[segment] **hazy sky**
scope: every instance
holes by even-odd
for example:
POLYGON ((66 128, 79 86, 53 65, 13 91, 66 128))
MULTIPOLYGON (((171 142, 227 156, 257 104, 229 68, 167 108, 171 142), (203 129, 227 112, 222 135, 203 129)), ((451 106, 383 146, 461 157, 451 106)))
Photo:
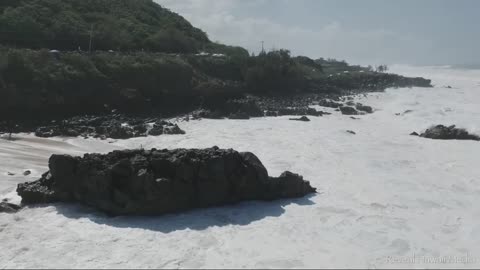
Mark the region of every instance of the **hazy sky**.
POLYGON ((480 62, 480 1, 472 0, 334 0, 327 1, 318 0, 154 0, 163 6, 182 15, 194 25, 205 31, 212 40, 232 45, 240 45, 252 51, 258 51, 261 47, 261 41, 265 40, 265 48, 287 48, 297 55, 306 55, 313 58, 324 57, 332 57, 346 60, 353 63, 365 64, 394 63, 426 65, 439 64, 464 64, 480 62))

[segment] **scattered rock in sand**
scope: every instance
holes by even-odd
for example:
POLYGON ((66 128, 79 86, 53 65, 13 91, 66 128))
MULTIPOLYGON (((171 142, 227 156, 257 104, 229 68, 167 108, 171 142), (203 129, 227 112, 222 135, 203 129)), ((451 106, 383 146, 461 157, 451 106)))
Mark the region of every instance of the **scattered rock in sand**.
POLYGON ((356 132, 355 132, 351 130, 347 130, 346 132, 351 134, 356 135, 356 132))
POLYGON ((15 213, 21 209, 21 206, 17 205, 2 201, 1 203, 0 201, 0 213, 15 213))
POLYGON ((359 114, 357 110, 355 108, 348 106, 343 106, 339 108, 342 114, 347 115, 357 115, 359 114))
POLYGON ((357 103, 355 106, 355 108, 359 111, 360 111, 371 114, 372 112, 373 114, 373 108, 370 106, 364 105, 360 103, 357 103))
POLYGON ((351 116, 350 118, 354 120, 360 120, 360 118, 351 116))
POLYGON ((64 155, 52 155, 49 160, 50 171, 44 174, 39 180, 18 185, 17 192, 22 198, 22 204, 29 204, 77 201, 113 215, 157 215, 182 211, 190 209, 208 207, 229 204, 247 200, 269 200, 300 197, 316 191, 302 176, 288 172, 283 173, 280 177, 269 177, 265 167, 255 155, 248 152, 240 153, 231 149, 227 150, 214 147, 208 149, 142 150, 130 150, 116 151, 106 154, 86 154, 82 157, 75 157, 64 155))
POLYGON ((443 125, 438 125, 428 129, 423 133, 420 136, 425 138, 445 140, 471 140, 480 141, 480 136, 473 134, 468 133, 465 129, 459 129, 454 125, 447 127, 443 125))
POLYGON ((24 171, 23 175, 26 176, 27 176, 31 174, 31 171, 29 170, 25 170, 27 171, 24 171))
POLYGON ((14 176, 15 174, 16 173, 8 172, 7 171, 7 175, 10 176, 14 176))
POLYGON ((299 121, 309 122, 310 120, 307 116, 303 116, 299 118, 291 118, 288 120, 299 121))
POLYGON ((417 132, 413 132, 409 135, 414 136, 419 136, 419 134, 417 132))

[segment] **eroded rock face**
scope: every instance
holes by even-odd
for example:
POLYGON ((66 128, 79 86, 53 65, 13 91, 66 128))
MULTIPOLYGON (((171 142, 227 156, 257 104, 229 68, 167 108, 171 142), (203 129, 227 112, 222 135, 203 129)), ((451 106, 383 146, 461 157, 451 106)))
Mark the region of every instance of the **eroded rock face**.
POLYGON ((19 184, 17 190, 24 204, 78 201, 113 215, 157 215, 181 211, 194 208, 207 207, 234 203, 246 200, 270 200, 282 198, 299 197, 316 191, 299 175, 287 172, 278 177, 269 177, 266 169, 255 155, 249 152, 241 153, 230 149, 226 150, 214 147, 209 149, 136 150, 115 151, 105 155, 99 154, 86 154, 82 157, 73 157, 65 155, 52 155, 49 161, 50 171, 44 174, 41 179, 28 183, 19 184))
POLYGON ((420 134, 421 137, 433 139, 450 140, 471 140, 480 141, 480 136, 473 134, 468 133, 465 129, 459 129, 454 125, 447 127, 443 125, 437 125, 426 130, 424 133, 420 134))

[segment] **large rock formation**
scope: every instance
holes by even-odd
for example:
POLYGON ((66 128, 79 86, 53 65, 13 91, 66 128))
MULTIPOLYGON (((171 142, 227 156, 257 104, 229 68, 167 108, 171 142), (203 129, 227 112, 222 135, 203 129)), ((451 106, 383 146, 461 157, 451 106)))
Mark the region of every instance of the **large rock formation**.
POLYGON ((437 125, 426 130, 424 133, 420 134, 421 137, 433 139, 450 140, 471 140, 480 141, 480 136, 473 134, 468 133, 465 129, 459 129, 454 125, 447 127, 443 125, 437 125))
POLYGON ((50 171, 45 173, 40 180, 18 185, 17 192, 22 198, 22 204, 29 204, 78 201, 113 215, 156 215, 181 211, 194 208, 207 207, 228 204, 248 200, 270 200, 282 198, 300 197, 316 191, 301 176, 288 172, 283 173, 280 177, 269 177, 266 169, 255 155, 248 152, 240 153, 231 149, 227 150, 215 147, 207 149, 145 150, 132 150, 116 151, 106 154, 86 154, 82 157, 75 157, 64 155, 51 155, 49 162, 50 171))

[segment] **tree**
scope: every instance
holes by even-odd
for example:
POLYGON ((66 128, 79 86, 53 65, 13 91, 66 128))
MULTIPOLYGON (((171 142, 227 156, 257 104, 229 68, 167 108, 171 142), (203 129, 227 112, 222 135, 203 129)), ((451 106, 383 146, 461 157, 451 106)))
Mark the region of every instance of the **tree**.
POLYGON ((248 87, 256 92, 270 92, 274 91, 279 92, 283 92, 300 88, 300 84, 302 81, 303 74, 298 65, 290 56, 290 51, 286 50, 275 50, 268 52, 261 52, 257 57, 251 58, 250 62, 246 71, 245 80, 248 87))
POLYGON ((376 71, 382 73, 387 72, 388 70, 388 66, 386 65, 379 65, 378 67, 377 65, 376 71))

